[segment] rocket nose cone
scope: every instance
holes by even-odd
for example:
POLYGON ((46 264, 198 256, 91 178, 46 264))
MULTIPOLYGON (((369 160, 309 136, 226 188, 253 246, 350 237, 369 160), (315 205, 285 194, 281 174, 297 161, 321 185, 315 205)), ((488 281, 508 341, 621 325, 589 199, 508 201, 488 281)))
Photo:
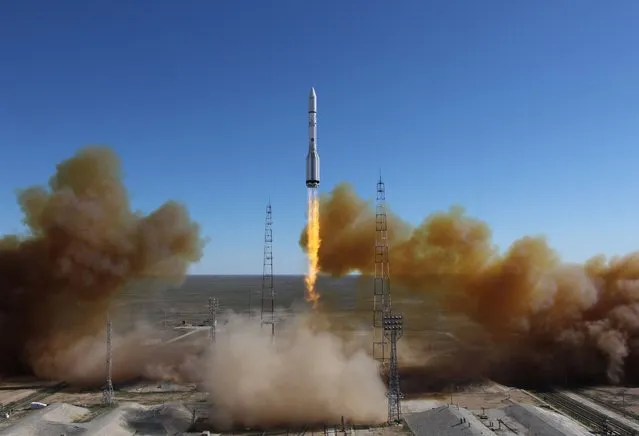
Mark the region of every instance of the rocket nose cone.
POLYGON ((312 87, 311 87, 309 95, 309 98, 315 99, 316 97, 316 93, 314 88, 312 87))

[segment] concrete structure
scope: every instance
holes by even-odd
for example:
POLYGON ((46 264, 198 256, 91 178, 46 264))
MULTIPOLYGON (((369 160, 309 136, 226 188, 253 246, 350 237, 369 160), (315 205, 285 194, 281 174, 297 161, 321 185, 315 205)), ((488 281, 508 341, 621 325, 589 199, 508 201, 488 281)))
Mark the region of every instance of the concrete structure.
POLYGON ((405 420, 412 432, 417 436, 451 436, 464 435, 483 436, 494 435, 494 432, 481 423, 474 415, 464 408, 460 408, 454 405, 445 405, 422 412, 412 414, 406 417, 405 420))
POLYGON ((504 409, 504 412, 522 425, 529 432, 536 435, 555 436, 577 436, 583 434, 580 428, 573 424, 572 426, 566 425, 558 418, 546 413, 542 413, 540 409, 534 406, 515 403, 504 409))
POLYGON ((73 423, 74 421, 89 413, 88 409, 67 404, 53 404, 44 408, 32 411, 25 418, 10 426, 0 431, 0 435, 25 436, 39 435, 46 436, 52 436, 84 434, 87 430, 80 425, 73 423))
POLYGON ((0 431, 0 435, 15 436, 58 436, 62 435, 111 436, 126 436, 138 434, 156 435, 173 434, 181 434, 188 430, 192 424, 191 413, 184 405, 177 403, 169 403, 150 407, 134 403, 123 403, 118 407, 110 409, 96 418, 87 422, 82 422, 90 413, 88 409, 67 404, 53 404, 45 408, 32 412, 23 419, 0 431))
POLYGON ((484 390, 484 395, 477 396, 477 392, 459 393, 455 398, 455 403, 445 403, 441 400, 416 399, 404 402, 403 407, 404 419, 415 435, 442 435, 442 436, 463 434, 478 435, 494 435, 577 436, 585 436, 591 433, 581 424, 566 416, 548 409, 543 403, 523 391, 509 389, 509 395, 501 396, 496 389, 502 386, 495 385, 484 390))

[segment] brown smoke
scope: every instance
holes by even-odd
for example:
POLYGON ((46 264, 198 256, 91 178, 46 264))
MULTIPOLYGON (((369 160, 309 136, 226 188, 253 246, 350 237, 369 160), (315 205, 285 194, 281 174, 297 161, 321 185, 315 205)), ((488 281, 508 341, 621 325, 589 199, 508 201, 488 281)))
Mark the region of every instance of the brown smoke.
MULTIPOLYGON (((139 324, 122 332, 115 332, 112 336, 112 379, 114 383, 123 383, 138 379, 186 382, 197 380, 197 374, 193 372, 193 366, 197 361, 197 355, 203 348, 202 344, 187 341, 171 343, 163 343, 170 337, 149 325, 139 324)), ((42 358, 40 365, 47 368, 48 372, 76 387, 99 387, 104 385, 106 352, 105 344, 106 330, 104 329, 95 334, 83 336, 77 341, 54 353, 50 353, 42 358)))
POLYGON ((260 323, 237 316, 231 318, 224 331, 218 333, 213 347, 203 360, 200 369, 213 404, 212 422, 219 428, 291 426, 326 423, 338 424, 343 416, 345 421, 353 423, 382 423, 386 417, 385 387, 379 376, 376 362, 361 348, 328 332, 310 327, 314 322, 302 315, 278 325, 274 341, 269 328, 261 328, 260 323))
MULTIPOLYGON (((639 253, 616 258, 594 257, 582 265, 564 264, 542 237, 524 237, 515 241, 502 255, 493 244, 489 227, 484 222, 467 216, 461 208, 433 214, 413 230, 390 213, 388 217, 392 290, 393 300, 407 316, 406 328, 414 333, 405 339, 426 349, 428 340, 418 337, 435 315, 414 302, 415 296, 446 308, 449 318, 462 314, 464 320, 438 327, 455 336, 459 343, 455 352, 425 351, 418 365, 413 357, 407 372, 427 384, 429 377, 472 378, 490 377, 504 382, 525 384, 540 383, 635 382, 639 376, 639 253), (406 297, 413 299, 411 304, 401 304, 406 297)), ((348 185, 342 184, 321 199, 321 227, 320 270, 338 277, 356 270, 369 275, 374 271, 375 210, 358 197, 348 185)), ((299 245, 305 247, 305 234, 303 230, 299 245)))
MULTIPOLYGON (((116 155, 108 148, 88 147, 58 165, 48 187, 32 187, 19 192, 18 199, 28 231, 26 235, 8 235, 0 240, 0 372, 5 374, 20 371, 32 372, 39 377, 54 379, 77 379, 77 358, 81 350, 91 350, 91 339, 104 330, 107 311, 114 296, 125 286, 139 286, 143 291, 145 279, 158 279, 170 284, 181 284, 190 263, 200 259, 203 245, 197 224, 191 221, 184 207, 174 202, 167 202, 146 216, 132 211, 122 179, 120 163, 116 155)), ((104 346, 103 336, 99 341, 104 346)))

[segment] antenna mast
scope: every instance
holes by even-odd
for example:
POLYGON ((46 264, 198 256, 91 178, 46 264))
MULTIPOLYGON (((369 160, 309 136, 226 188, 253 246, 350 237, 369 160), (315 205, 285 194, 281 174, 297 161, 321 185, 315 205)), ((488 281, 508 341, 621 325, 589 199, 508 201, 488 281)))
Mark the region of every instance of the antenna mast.
POLYGON ((273 273, 273 259, 272 246, 273 242, 272 223, 272 206, 271 208, 270 198, 266 208, 264 245, 263 272, 261 292, 261 325, 271 325, 271 335, 274 336, 275 328, 275 319, 274 315, 275 295, 273 273))
POLYGON ((380 363, 382 371, 385 371, 387 363, 387 339, 384 333, 384 317, 391 312, 390 287, 387 230, 387 217, 385 199, 385 185, 380 174, 377 184, 376 197, 376 227, 375 250, 375 268, 373 302, 373 357, 380 363))
POLYGON ((385 188, 381 173, 377 184, 376 205, 375 270, 373 304, 373 357, 378 360, 382 371, 386 373, 388 380, 387 396, 388 400, 388 424, 396 423, 401 420, 401 400, 403 396, 400 387, 400 379, 398 366, 397 343, 403 334, 404 322, 403 315, 392 313, 390 281, 389 251, 385 188))
POLYGON ((215 342, 216 338, 216 318, 218 307, 218 302, 217 298, 209 297, 208 303, 209 309, 209 317, 210 329, 209 334, 211 342, 215 342))
POLYGON ((400 387, 400 380, 398 367, 397 350, 397 343, 403 334, 403 316, 399 314, 393 314, 389 313, 384 318, 384 335, 390 342, 390 355, 388 375, 388 389, 387 393, 388 403, 388 424, 399 423, 401 419, 401 400, 403 397, 400 387))
POLYGON ((103 391, 103 396, 102 400, 103 404, 107 406, 111 406, 115 405, 115 399, 114 390, 112 382, 112 325, 110 316, 107 312, 106 335, 106 366, 107 378, 105 387, 103 391))

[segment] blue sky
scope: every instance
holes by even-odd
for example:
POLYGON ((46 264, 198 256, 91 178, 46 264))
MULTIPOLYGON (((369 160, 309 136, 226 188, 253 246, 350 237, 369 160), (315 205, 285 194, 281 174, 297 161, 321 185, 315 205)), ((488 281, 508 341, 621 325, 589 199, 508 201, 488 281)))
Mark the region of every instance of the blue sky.
POLYGON ((275 273, 303 273, 306 261, 297 243, 305 218, 304 162, 307 148, 307 94, 312 85, 318 92, 318 146, 322 162, 322 192, 343 181, 351 182, 362 196, 373 199, 379 168, 384 172, 390 207, 415 225, 431 212, 457 203, 492 226, 496 243, 503 247, 524 234, 544 234, 566 259, 577 262, 597 253, 620 254, 639 248, 637 193, 639 153, 639 32, 639 1, 512 1, 336 0, 322 1, 141 0, 51 1, 20 0, 0 3, 0 206, 0 233, 21 230, 14 189, 47 181, 57 163, 88 143, 112 145, 122 158, 134 206, 149 211, 171 197, 185 203, 210 240, 203 261, 192 269, 197 273, 261 273, 264 210, 269 194, 274 208, 275 273))

